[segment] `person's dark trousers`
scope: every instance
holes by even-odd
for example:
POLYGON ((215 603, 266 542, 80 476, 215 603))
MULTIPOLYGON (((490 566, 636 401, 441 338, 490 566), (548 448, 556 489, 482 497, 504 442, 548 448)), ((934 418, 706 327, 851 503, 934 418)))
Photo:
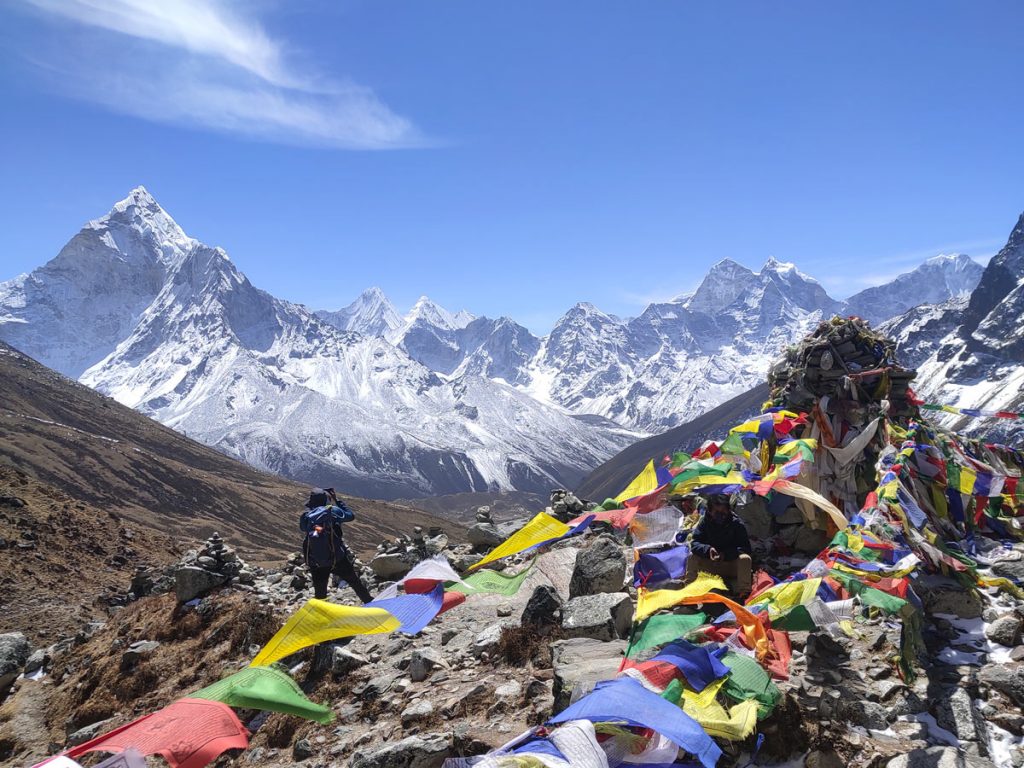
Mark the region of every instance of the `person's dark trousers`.
POLYGON ((366 586, 362 581, 353 564, 347 557, 341 557, 336 562, 333 572, 349 584, 364 604, 372 601, 373 597, 366 586))
MULTIPOLYGON (((339 558, 332 571, 350 585, 364 604, 370 602, 373 598, 368 589, 361 580, 352 563, 346 558, 339 558)), ((319 599, 326 599, 328 592, 328 585, 332 568, 314 568, 310 567, 310 571, 314 588, 314 598, 319 599)))
POLYGON ((331 568, 317 568, 309 567, 314 588, 314 597, 317 599, 327 599, 328 584, 331 572, 331 568))

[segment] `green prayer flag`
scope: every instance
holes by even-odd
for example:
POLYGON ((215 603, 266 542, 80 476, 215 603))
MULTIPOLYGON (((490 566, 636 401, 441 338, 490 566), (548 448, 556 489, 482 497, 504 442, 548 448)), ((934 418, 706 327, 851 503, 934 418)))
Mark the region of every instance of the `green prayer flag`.
POLYGON ((262 710, 285 713, 327 724, 335 718, 330 708, 310 701, 292 678, 283 672, 272 667, 247 667, 240 671, 192 694, 188 697, 216 701, 238 708, 262 710))
POLYGON ((627 658, 632 658, 641 651, 652 647, 666 644, 682 637, 694 629, 707 623, 707 617, 705 613, 700 612, 693 614, 661 614, 652 616, 637 626, 633 633, 626 651, 627 658))
POLYGON ((674 704, 679 705, 683 694, 683 683, 677 678, 672 680, 661 694, 662 698, 667 700, 674 704))
POLYGON ((671 467, 674 468, 679 467, 690 461, 692 457, 688 454, 684 452, 675 452, 672 458, 671 467))
POLYGON ((505 596, 510 596, 518 592, 523 582, 527 578, 533 567, 533 562, 528 566, 513 576, 506 575, 489 569, 482 569, 464 579, 465 584, 456 583, 446 586, 446 590, 460 592, 468 595, 473 594, 499 594, 505 596))
POLYGON ((817 628, 808 612, 806 606, 802 605, 797 605, 773 619, 771 623, 773 629, 782 629, 790 632, 799 631, 811 631, 817 628))
POLYGON ((720 453, 736 455, 743 454, 745 450, 742 440, 738 434, 730 433, 726 440, 720 445, 720 453))
POLYGON ((758 719, 763 719, 770 714, 781 698, 781 693, 764 668, 753 658, 733 652, 728 652, 720 659, 731 671, 723 687, 723 693, 738 702, 754 699, 759 703, 758 719))
POLYGON ((904 606, 908 605, 907 601, 883 591, 866 586, 858 596, 864 605, 879 608, 887 613, 893 614, 900 613, 904 606))
POLYGON ((849 593, 858 597, 864 605, 878 608, 890 614, 900 613, 904 607, 908 604, 906 600, 877 589, 870 587, 854 576, 835 569, 830 569, 830 576, 840 581, 849 593))

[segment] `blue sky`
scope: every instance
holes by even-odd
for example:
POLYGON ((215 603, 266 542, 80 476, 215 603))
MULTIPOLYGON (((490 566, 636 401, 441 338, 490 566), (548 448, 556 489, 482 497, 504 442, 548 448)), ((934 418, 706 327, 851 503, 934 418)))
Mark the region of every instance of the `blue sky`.
POLYGON ((726 256, 756 268, 770 256, 795 262, 839 298, 906 270, 930 255, 962 251, 984 260, 1002 245, 1024 206, 1024 154, 1021 150, 1024 5, 1017 2, 527 2, 340 0, 230 3, 195 0, 16 0, 0 8, 0 168, 0 224, 5 234, 0 279, 31 269, 50 259, 85 220, 99 216, 137 184, 144 184, 191 235, 224 248, 257 286, 315 307, 336 308, 377 284, 404 310, 424 293, 453 310, 513 317, 542 333, 577 300, 624 316, 692 288, 710 265, 726 256))

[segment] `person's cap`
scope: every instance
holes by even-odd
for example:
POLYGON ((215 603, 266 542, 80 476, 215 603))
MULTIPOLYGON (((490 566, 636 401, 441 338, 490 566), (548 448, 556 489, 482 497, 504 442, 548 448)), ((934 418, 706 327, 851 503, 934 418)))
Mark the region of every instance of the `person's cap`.
POLYGON ((721 503, 728 506, 730 503, 730 497, 726 494, 718 493, 714 493, 709 498, 709 504, 721 503))
POLYGON ((326 492, 320 488, 314 488, 310 490, 309 497, 306 503, 306 507, 309 509, 313 509, 327 505, 329 500, 326 492))

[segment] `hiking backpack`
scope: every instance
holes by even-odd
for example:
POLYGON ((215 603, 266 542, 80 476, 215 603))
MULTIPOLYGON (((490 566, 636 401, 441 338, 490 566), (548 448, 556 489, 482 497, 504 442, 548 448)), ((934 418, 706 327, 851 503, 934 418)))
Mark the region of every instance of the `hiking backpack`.
POLYGON ((343 550, 344 546, 333 508, 329 506, 325 506, 310 510, 304 514, 306 536, 303 543, 303 552, 307 565, 311 568, 333 568, 343 550))

